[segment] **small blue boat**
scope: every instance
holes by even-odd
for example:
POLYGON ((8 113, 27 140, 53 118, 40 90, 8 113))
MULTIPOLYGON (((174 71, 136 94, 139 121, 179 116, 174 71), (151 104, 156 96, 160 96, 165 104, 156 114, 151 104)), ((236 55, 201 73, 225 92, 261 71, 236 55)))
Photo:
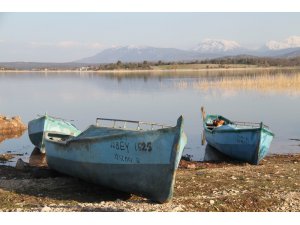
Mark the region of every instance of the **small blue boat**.
POLYGON ((272 140, 274 135, 267 126, 262 123, 236 122, 230 120, 220 115, 206 115, 202 107, 202 111, 204 132, 207 143, 222 153, 234 159, 247 162, 251 164, 257 165, 267 154, 272 140))
POLYGON ((76 136, 81 133, 81 131, 77 129, 74 125, 64 119, 58 118, 44 114, 46 115, 39 116, 36 119, 29 121, 28 126, 28 134, 31 141, 33 145, 40 149, 41 153, 45 153, 44 138, 45 131, 46 132, 59 132, 68 135, 76 136))
POLYGON ((97 118, 96 125, 92 125, 76 137, 74 137, 54 132, 47 132, 45 140, 47 162, 49 167, 62 173, 77 177, 87 181, 125 192, 139 194, 149 198, 154 201, 162 203, 168 201, 172 198, 175 180, 175 176, 184 147, 187 141, 186 135, 183 131, 183 117, 180 116, 175 127, 166 126, 160 124, 135 121, 97 118), (112 121, 114 126, 103 126, 106 121, 112 121), (133 125, 137 127, 126 128, 126 126, 133 125), (100 126, 99 121, 104 124, 100 126))

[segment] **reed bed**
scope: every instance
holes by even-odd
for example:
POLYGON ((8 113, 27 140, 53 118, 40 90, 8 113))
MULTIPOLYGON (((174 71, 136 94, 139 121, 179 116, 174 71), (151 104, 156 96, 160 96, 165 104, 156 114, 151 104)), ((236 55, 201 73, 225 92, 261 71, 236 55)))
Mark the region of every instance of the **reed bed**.
POLYGON ((295 74, 275 74, 277 75, 264 74, 247 76, 230 76, 216 77, 213 79, 201 79, 196 82, 191 82, 181 81, 174 85, 180 89, 185 89, 189 88, 205 90, 211 89, 230 90, 254 90, 264 92, 284 92, 300 94, 300 72, 295 74))

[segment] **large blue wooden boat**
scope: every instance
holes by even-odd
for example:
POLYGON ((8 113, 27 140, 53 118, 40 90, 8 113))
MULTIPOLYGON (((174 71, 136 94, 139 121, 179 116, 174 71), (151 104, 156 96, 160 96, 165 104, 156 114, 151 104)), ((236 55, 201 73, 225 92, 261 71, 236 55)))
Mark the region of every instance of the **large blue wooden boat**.
POLYGON ((236 122, 230 120, 220 115, 205 115, 205 112, 203 115, 203 122, 204 132, 207 143, 222 153, 234 159, 247 162, 251 164, 257 165, 267 154, 272 140, 274 135, 267 126, 262 123, 236 122))
POLYGON ((62 173, 77 177, 87 181, 125 192, 139 194, 149 198, 154 201, 162 203, 168 201, 172 198, 174 186, 176 170, 178 167, 187 138, 183 130, 183 117, 181 116, 177 121, 177 125, 172 127, 159 124, 134 121, 98 118, 96 125, 92 125, 76 137, 68 136, 63 134, 50 132, 47 133, 45 140, 47 162, 49 167, 62 173), (114 126, 104 126, 104 121, 112 121, 114 126), (130 124, 135 124, 136 128, 126 128, 130 124), (149 129, 145 129, 148 125, 149 129))
POLYGON ((63 119, 51 116, 50 116, 46 114, 45 115, 37 116, 39 117, 28 122, 28 134, 32 144, 39 148, 42 153, 45 153, 44 138, 45 132, 59 132, 68 135, 76 136, 82 132, 79 130, 72 124, 70 122, 63 119))

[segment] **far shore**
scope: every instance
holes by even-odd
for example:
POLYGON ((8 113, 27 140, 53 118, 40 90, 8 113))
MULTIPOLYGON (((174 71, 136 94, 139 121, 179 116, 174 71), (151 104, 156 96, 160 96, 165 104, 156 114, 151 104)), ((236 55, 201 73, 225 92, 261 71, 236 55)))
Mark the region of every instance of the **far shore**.
POLYGON ((63 70, 65 69, 59 70, 50 70, 52 69, 44 70, 0 70, 0 73, 29 73, 27 72, 36 73, 71 73, 69 72, 76 73, 100 73, 98 74, 107 73, 156 73, 177 72, 205 72, 226 71, 259 71, 280 70, 300 70, 300 67, 262 67, 246 66, 244 67, 239 67, 217 68, 188 68, 166 69, 160 69, 154 68, 156 69, 132 70, 117 69, 115 70, 63 70))

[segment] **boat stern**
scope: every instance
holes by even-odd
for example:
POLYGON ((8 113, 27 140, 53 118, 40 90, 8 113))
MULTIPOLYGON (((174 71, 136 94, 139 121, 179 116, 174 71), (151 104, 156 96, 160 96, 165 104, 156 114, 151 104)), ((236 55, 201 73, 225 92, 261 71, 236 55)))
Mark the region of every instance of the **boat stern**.
POLYGON ((164 194, 160 195, 160 199, 158 199, 158 202, 162 203, 170 201, 173 196, 173 192, 175 183, 176 171, 179 165, 180 160, 182 156, 183 150, 187 143, 187 137, 183 130, 183 128, 184 120, 182 114, 177 120, 177 124, 175 128, 176 132, 173 144, 171 158, 171 166, 170 170, 172 171, 171 184, 170 186, 166 185, 167 188, 165 189, 164 194))
POLYGON ((179 140, 177 146, 173 146, 176 148, 177 155, 176 153, 175 164, 175 169, 177 169, 179 165, 180 159, 181 159, 184 148, 186 146, 187 142, 187 137, 183 130, 184 120, 182 115, 178 118, 176 128, 177 126, 178 132, 177 137, 175 137, 175 139, 178 138, 179 140))
POLYGON ((270 146, 274 136, 274 134, 270 131, 264 128, 262 128, 261 131, 261 135, 260 140, 259 147, 257 155, 257 159, 255 163, 256 164, 257 164, 268 154, 270 146))
POLYGON ((44 132, 46 117, 44 116, 42 116, 38 118, 30 121, 28 123, 28 132, 29 138, 33 145, 40 149, 42 153, 44 153, 43 143, 44 132))

